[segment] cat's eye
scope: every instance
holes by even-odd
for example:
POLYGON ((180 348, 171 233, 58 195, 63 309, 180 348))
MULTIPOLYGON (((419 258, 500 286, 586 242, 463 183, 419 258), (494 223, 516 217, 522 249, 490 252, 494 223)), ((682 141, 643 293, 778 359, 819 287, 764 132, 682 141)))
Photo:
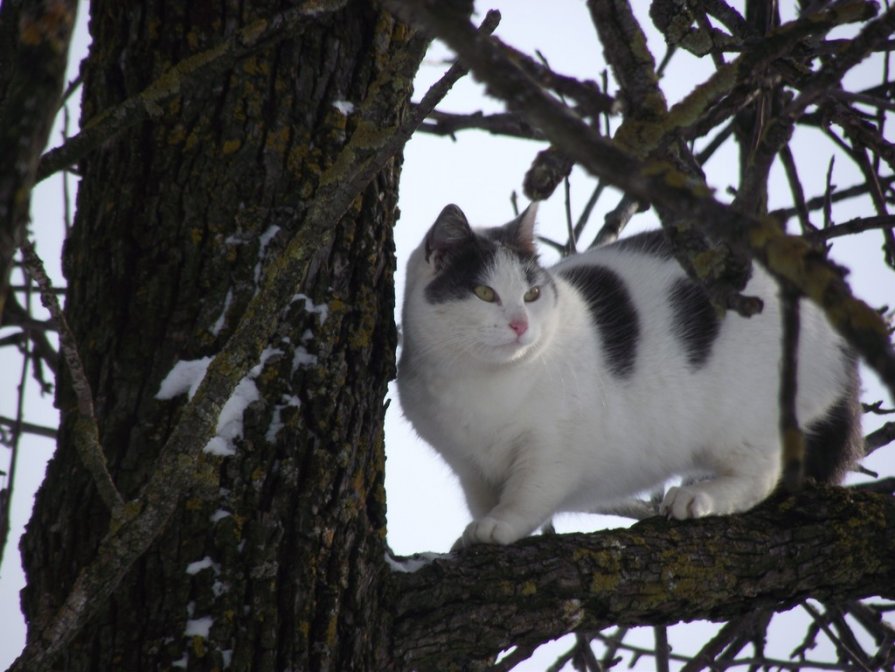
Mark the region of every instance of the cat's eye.
POLYGON ((484 285, 478 285, 473 288, 473 292, 480 300, 491 303, 495 302, 497 299, 497 294, 492 288, 484 285))
POLYGON ((537 300, 540 296, 540 287, 534 286, 529 289, 524 295, 524 302, 532 302, 537 300))

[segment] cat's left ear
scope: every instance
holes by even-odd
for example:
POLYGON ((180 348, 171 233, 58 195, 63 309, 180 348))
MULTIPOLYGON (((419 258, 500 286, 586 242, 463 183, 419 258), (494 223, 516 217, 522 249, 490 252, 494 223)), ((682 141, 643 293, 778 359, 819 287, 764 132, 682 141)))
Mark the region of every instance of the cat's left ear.
POLYGON ((444 208, 426 235, 425 244, 425 256, 427 263, 433 256, 437 270, 442 266, 444 257, 470 239, 475 237, 465 215, 458 206, 451 204, 444 208))
POLYGON ((538 206, 538 201, 533 201, 518 217, 504 226, 506 233, 506 237, 516 249, 526 254, 536 255, 535 238, 534 231, 538 206))

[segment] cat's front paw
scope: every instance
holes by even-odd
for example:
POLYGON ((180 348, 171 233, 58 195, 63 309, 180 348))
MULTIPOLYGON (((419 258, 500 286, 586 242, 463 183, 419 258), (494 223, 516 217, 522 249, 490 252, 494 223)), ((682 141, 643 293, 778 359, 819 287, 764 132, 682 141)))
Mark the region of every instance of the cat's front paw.
POLYGON ((454 544, 452 550, 468 547, 475 544, 484 543, 504 545, 512 543, 525 535, 511 524, 503 520, 489 516, 486 516, 478 520, 471 522, 466 528, 463 534, 454 544))
POLYGON ((660 508, 660 514, 680 520, 704 517, 713 513, 714 508, 712 499, 710 495, 697 487, 690 486, 670 487, 666 493, 660 508))

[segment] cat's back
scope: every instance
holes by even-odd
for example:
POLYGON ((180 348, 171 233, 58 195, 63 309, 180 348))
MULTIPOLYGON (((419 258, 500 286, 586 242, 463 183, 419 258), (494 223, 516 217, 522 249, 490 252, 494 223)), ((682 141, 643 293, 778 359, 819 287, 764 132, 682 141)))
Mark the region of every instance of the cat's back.
POLYGON ((562 283, 565 290, 577 294, 590 318, 590 327, 601 346, 605 369, 618 381, 633 379, 647 367, 653 370, 681 368, 695 371, 708 363, 722 326, 705 290, 687 276, 675 259, 670 241, 661 229, 627 237, 620 240, 561 260, 550 270, 562 283))

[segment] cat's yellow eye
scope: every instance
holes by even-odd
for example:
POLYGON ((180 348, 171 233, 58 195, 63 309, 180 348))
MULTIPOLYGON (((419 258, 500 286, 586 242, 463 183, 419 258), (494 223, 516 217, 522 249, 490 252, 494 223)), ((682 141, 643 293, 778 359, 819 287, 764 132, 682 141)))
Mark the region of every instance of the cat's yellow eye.
POLYGON ((478 285, 473 288, 473 292, 480 300, 491 303, 495 302, 497 298, 496 292, 490 287, 483 285, 478 285))
POLYGON ((532 302, 537 300, 540 296, 540 287, 534 286, 529 289, 524 295, 524 302, 532 302))

